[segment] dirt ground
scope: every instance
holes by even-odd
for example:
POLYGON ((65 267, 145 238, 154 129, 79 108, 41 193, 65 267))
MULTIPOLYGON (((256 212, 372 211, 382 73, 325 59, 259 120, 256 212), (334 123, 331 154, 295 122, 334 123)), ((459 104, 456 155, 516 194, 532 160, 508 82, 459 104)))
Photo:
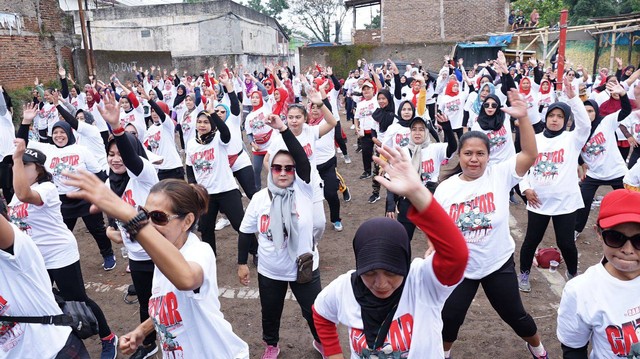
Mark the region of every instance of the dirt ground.
MULTIPOLYGON (((347 166, 338 154, 338 169, 347 182, 352 195, 351 202, 341 202, 341 214, 345 231, 336 232, 329 222, 320 245, 320 266, 323 287, 339 275, 355 267, 351 243, 358 225, 368 218, 384 215, 384 188, 381 200, 374 204, 366 202, 371 192, 371 179, 359 180, 358 176, 362 173, 362 162, 360 154, 355 153, 355 138, 343 116, 342 124, 349 137, 347 147, 353 162, 347 166)), ((233 327, 234 331, 250 345, 251 358, 260 358, 263 350, 259 301, 257 297, 257 275, 255 267, 251 266, 251 283, 248 288, 239 284, 236 273, 237 235, 230 226, 217 233, 218 261, 218 285, 220 289, 222 311, 233 327)), ((95 243, 80 221, 75 231, 81 252, 81 262, 88 293, 103 309, 113 331, 120 336, 138 326, 138 306, 125 304, 123 300, 123 292, 131 282, 130 275, 125 272, 126 262, 120 255, 120 245, 113 245, 119 261, 114 271, 106 272, 101 268, 102 261, 95 243)), ((489 304, 483 292, 479 290, 460 332, 459 339, 454 345, 452 353, 456 358, 531 358, 523 342, 498 316, 489 304)), ((540 333, 551 358, 561 358, 560 345, 555 334, 557 309, 564 280, 565 267, 562 263, 556 273, 550 273, 546 270, 534 268, 531 276, 532 292, 522 296, 525 307, 536 321, 540 333)), ((280 334, 281 358, 320 358, 311 345, 313 339, 295 301, 288 296, 282 318, 280 334)), ((593 230, 585 230, 577 242, 580 258, 579 268, 581 272, 601 260, 602 250, 593 230)), ((523 205, 511 205, 512 222, 511 227, 513 236, 517 244, 515 260, 519 263, 519 251, 526 229, 526 211, 523 205)), ((418 230, 412 243, 413 257, 423 255, 426 248, 426 242, 423 234, 418 230)), ((84 341, 93 357, 99 358, 100 343, 96 337, 84 341)), ((552 224, 550 224, 541 247, 555 246, 552 224)), ((349 354, 346 329, 341 327, 341 340, 344 352, 349 354)), ((591 228, 597 215, 597 209, 591 215, 587 228, 591 228)), ((601 188, 598 194, 603 196, 610 188, 601 188)), ((457 162, 453 159, 446 168, 451 168, 457 162)), ((329 219, 328 208, 325 204, 327 218, 329 219)))

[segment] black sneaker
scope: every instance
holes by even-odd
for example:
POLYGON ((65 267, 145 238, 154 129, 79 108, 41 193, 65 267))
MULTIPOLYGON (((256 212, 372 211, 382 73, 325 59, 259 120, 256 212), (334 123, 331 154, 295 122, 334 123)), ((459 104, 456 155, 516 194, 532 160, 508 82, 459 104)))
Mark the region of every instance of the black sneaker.
POLYGON ((351 196, 350 192, 348 188, 347 187, 343 193, 343 198, 345 202, 349 202, 351 200, 351 196))
POLYGON ((155 342, 147 346, 142 346, 144 345, 139 346, 138 348, 130 358, 131 359, 146 359, 151 357, 158 352, 158 348, 155 342))
POLYGON ((368 202, 373 204, 373 203, 377 202, 380 198, 379 194, 375 193, 374 193, 369 197, 368 202))
POLYGON ((360 179, 366 179, 371 178, 372 174, 370 172, 364 171, 359 178, 360 179))
POLYGON ((361 147, 357 147, 355 151, 357 153, 361 153, 362 152, 362 148, 361 147))

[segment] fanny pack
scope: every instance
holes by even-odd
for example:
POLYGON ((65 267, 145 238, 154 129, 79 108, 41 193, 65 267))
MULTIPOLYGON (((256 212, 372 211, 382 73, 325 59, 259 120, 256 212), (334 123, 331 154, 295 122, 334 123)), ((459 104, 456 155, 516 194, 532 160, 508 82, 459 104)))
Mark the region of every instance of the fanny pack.
POLYGON ((87 306, 85 302, 71 301, 64 301, 60 296, 55 295, 56 301, 62 310, 63 314, 47 316, 0 316, 0 321, 9 322, 25 323, 49 325, 62 326, 67 326, 71 327, 73 332, 81 339, 86 339, 94 335, 98 334, 98 324, 94 314, 91 309, 87 306))
POLYGON ((297 275, 296 282, 300 284, 304 284, 310 282, 313 277, 313 254, 309 252, 301 255, 297 257, 296 261, 297 267, 297 275))

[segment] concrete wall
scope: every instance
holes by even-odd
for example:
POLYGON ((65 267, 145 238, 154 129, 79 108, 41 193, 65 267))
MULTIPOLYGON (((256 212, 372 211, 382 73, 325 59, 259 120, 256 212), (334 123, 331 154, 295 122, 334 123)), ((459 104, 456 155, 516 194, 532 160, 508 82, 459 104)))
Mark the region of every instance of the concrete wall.
POLYGON ((7 89, 15 89, 27 86, 33 86, 33 79, 37 76, 41 82, 45 83, 57 78, 58 66, 65 66, 72 74, 74 70, 72 56, 74 42, 79 40, 73 35, 72 20, 61 11, 56 0, 15 0, 11 1, 0 1, 0 12, 7 13, 18 13, 24 25, 20 34, 16 30, 0 29, 0 84, 7 89))
MULTIPOLYGON (((151 52, 109 51, 102 51, 98 50, 94 52, 96 64, 97 78, 106 83, 109 81, 111 74, 115 73, 121 81, 128 80, 132 80, 136 78, 136 69, 140 67, 148 69, 152 66, 160 67, 170 71, 174 68, 170 52, 151 52)), ((78 73, 78 78, 83 81, 88 81, 88 77, 86 70, 85 51, 76 51, 74 59, 78 73)))

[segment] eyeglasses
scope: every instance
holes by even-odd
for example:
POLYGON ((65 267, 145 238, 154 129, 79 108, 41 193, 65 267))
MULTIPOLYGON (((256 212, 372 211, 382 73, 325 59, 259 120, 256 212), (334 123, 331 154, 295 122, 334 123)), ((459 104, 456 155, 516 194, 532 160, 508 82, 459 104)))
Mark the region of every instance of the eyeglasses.
POLYGON ((139 206, 139 210, 145 211, 151 221, 155 224, 160 226, 164 226, 168 224, 172 220, 184 216, 179 214, 169 215, 162 211, 156 210, 152 211, 148 211, 143 207, 139 206))
POLYGON ((284 165, 275 164, 271 165, 271 170, 276 173, 281 173, 283 169, 288 174, 290 174, 294 172, 295 170, 295 165, 284 165))
POLYGON ((483 108, 488 109, 488 108, 492 108, 494 109, 498 108, 498 104, 496 103, 490 103, 486 102, 488 103, 483 103, 483 108))
POLYGON ((575 74, 571 73, 569 73, 565 76, 570 77, 575 77, 575 74))
POLYGON ((613 230, 608 229, 604 230, 600 228, 599 230, 604 242, 608 247, 613 248, 620 248, 624 246, 627 241, 631 241, 632 246, 637 250, 640 250, 640 234, 637 234, 631 237, 629 237, 620 232, 613 230))

